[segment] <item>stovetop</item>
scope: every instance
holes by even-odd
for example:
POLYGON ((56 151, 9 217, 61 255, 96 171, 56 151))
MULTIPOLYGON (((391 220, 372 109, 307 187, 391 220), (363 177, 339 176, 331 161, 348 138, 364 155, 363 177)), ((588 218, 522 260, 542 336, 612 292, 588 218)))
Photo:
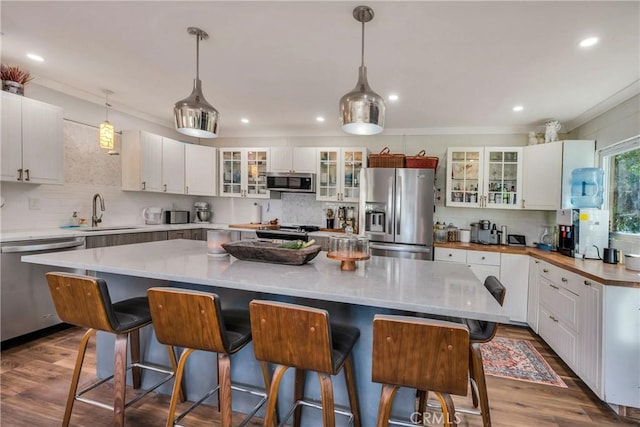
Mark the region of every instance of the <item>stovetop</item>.
POLYGON ((280 230, 292 231, 303 232, 313 232, 318 231, 321 229, 317 226, 305 225, 280 225, 280 230))

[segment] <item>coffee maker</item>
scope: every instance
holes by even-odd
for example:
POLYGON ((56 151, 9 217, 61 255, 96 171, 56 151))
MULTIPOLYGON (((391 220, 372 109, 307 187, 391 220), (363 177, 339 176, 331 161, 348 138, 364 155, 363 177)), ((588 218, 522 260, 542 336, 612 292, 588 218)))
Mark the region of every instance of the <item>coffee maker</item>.
POLYGON ((211 215, 211 211, 209 209, 209 204, 205 202, 194 202, 195 214, 195 218, 194 223, 208 223, 211 215))

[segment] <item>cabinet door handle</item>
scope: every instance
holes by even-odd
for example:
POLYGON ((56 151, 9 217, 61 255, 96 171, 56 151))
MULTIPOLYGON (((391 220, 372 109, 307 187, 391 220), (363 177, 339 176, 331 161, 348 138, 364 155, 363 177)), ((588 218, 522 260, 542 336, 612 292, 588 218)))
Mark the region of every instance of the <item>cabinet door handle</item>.
POLYGON ((545 273, 548 273, 550 271, 547 269, 543 269, 544 274, 545 273))
POLYGON ((146 190, 146 181, 142 181, 142 190, 146 190))
POLYGON ((483 256, 480 258, 483 260, 485 260, 485 257, 483 256))
POLYGON ((452 257, 452 254, 450 253, 447 255, 450 257, 452 257))
POLYGON ((25 181, 30 181, 30 178, 29 169, 26 169, 24 170, 25 174, 25 181))
POLYGON ((539 264, 539 261, 535 260, 534 263, 539 264))
POLYGON ((559 287, 551 284, 548 285, 554 289, 559 290, 559 287))
POLYGON ((584 281, 584 285, 588 286, 592 286, 592 283, 590 281, 586 280, 584 281))
POLYGON ((563 278, 562 276, 561 281, 566 283, 567 281, 568 283, 568 279, 564 277, 563 278))
POLYGON ((185 190, 186 194, 189 194, 189 187, 187 186, 186 185, 185 190))
POLYGON ((18 174, 17 179, 18 181, 22 181, 23 177, 23 169, 19 169, 17 170, 18 174))
POLYGON ((167 192, 167 184, 164 184, 163 187, 163 191, 166 192, 167 192))
POLYGON ((523 198, 522 203, 522 208, 525 208, 525 201, 523 198))

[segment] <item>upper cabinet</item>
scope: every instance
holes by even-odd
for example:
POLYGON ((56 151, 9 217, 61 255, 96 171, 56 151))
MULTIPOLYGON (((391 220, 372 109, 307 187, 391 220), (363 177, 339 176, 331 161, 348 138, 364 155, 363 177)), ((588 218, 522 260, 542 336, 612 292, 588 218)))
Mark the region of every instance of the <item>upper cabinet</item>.
POLYGON ((63 184, 64 180, 63 160, 64 156, 63 129, 63 110, 59 107, 17 95, 2 91, 1 96, 2 107, 1 112, 1 179, 5 181, 24 182, 38 184, 63 184))
POLYGON ((506 209, 517 209, 521 208, 520 200, 522 196, 522 147, 453 147, 448 149, 447 156, 446 205, 456 207, 480 207, 506 209))
POLYGON ((220 148, 220 181, 219 196, 231 197, 268 198, 269 192, 266 187, 266 174, 269 163, 269 148, 220 148))
POLYGON ((360 189, 359 177, 361 168, 366 167, 366 161, 368 152, 366 148, 323 148, 317 148, 317 167, 318 175, 316 193, 317 200, 326 201, 335 201, 358 202, 360 189))
POLYGON ((174 194, 207 195, 215 195, 216 151, 214 147, 202 146, 190 144, 142 131, 123 131, 122 144, 122 190, 162 192, 174 194))
POLYGON ((523 149, 524 162, 523 173, 523 205, 524 209, 541 210, 555 210, 573 208, 570 202, 571 194, 571 173, 574 168, 593 167, 595 163, 595 140, 571 140, 528 146, 523 149))
POLYGON ((307 173, 316 173, 316 153, 317 149, 314 147, 270 147, 269 172, 284 172, 307 173))

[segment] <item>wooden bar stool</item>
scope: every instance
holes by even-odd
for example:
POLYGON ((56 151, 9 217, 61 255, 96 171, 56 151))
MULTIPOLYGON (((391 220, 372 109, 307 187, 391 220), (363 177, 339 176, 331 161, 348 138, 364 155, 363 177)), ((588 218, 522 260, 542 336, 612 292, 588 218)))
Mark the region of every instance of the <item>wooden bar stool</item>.
MULTIPOLYGON (((69 425, 73 405, 76 400, 114 411, 114 426, 124 426, 124 409, 172 378, 177 363, 172 347, 168 348, 169 356, 173 370, 164 369, 155 365, 151 366, 140 362, 139 329, 152 323, 147 298, 143 297, 134 298, 112 304, 106 283, 103 279, 57 272, 49 272, 46 276, 54 304, 58 315, 62 321, 74 325, 89 328, 82 339, 79 348, 62 424, 65 427, 69 425), (114 372, 112 376, 98 381, 76 393, 88 342, 99 331, 109 332, 116 335, 115 345, 114 372), (141 387, 141 369, 147 369, 166 374, 164 378, 144 393, 125 404, 126 374, 127 369, 132 369, 133 387, 137 389, 141 387), (83 397, 81 395, 114 378, 114 402, 112 406, 83 397), (129 340, 131 347, 131 364, 127 367, 127 348, 129 340)), ((177 386, 182 397, 181 387, 178 382, 177 386)))
MULTIPOLYGON (((491 427, 490 407, 489 406, 488 396, 481 352, 478 344, 491 341, 497 333, 498 324, 494 322, 463 318, 447 317, 446 320, 466 325, 469 330, 470 341, 471 345, 470 350, 469 369, 472 399, 474 408, 480 407, 480 411, 465 409, 458 409, 459 412, 482 416, 483 422, 483 427, 491 427)), ((502 307, 506 294, 506 289, 498 279, 494 276, 489 276, 485 279, 484 286, 502 307)), ((419 403, 419 407, 424 409, 427 398, 427 391, 417 391, 419 403)))
MULTIPOLYGON (((393 399, 400 386, 432 391, 436 394, 441 404, 445 426, 457 426, 455 409, 451 394, 465 396, 467 392, 469 353, 469 333, 467 327, 457 323, 428 319, 404 316, 375 315, 373 325, 372 381, 383 384, 378 411, 377 427, 387 427, 390 422, 389 418, 393 399)), ((413 419, 409 422, 393 420, 393 424, 409 426, 415 426, 419 419, 413 419)))
MULTIPOLYGON (((156 335, 159 342, 169 345, 184 347, 178 363, 174 388, 172 395, 166 427, 171 427, 217 391, 222 427, 232 427, 232 389, 248 393, 260 397, 259 402, 238 426, 245 426, 266 401, 266 391, 250 386, 231 385, 231 355, 238 352, 250 342, 252 337, 248 310, 222 310, 219 297, 215 294, 182 289, 166 288, 150 288, 147 292, 156 335), (179 396, 178 385, 181 381, 188 358, 196 350, 207 351, 217 353, 218 385, 184 412, 176 417, 176 406, 179 396)), ((262 362, 262 371, 266 389, 269 390, 269 376, 267 364, 262 362)))
POLYGON ((352 350, 360 334, 359 329, 351 326, 330 324, 328 311, 324 310, 286 303, 254 300, 250 303, 251 325, 253 335, 255 356, 258 360, 274 363, 278 365, 273 375, 264 422, 265 427, 271 426, 275 417, 279 386, 285 372, 290 367, 295 368, 294 405, 283 420, 281 426, 293 414, 295 427, 300 426, 302 405, 322 409, 323 425, 327 427, 335 427, 335 413, 349 417, 349 424, 360 427, 360 421, 353 369, 352 350), (344 368, 351 412, 335 407, 331 375, 336 375, 344 368), (319 378, 322 400, 321 404, 304 399, 304 388, 306 371, 315 371, 319 378))

